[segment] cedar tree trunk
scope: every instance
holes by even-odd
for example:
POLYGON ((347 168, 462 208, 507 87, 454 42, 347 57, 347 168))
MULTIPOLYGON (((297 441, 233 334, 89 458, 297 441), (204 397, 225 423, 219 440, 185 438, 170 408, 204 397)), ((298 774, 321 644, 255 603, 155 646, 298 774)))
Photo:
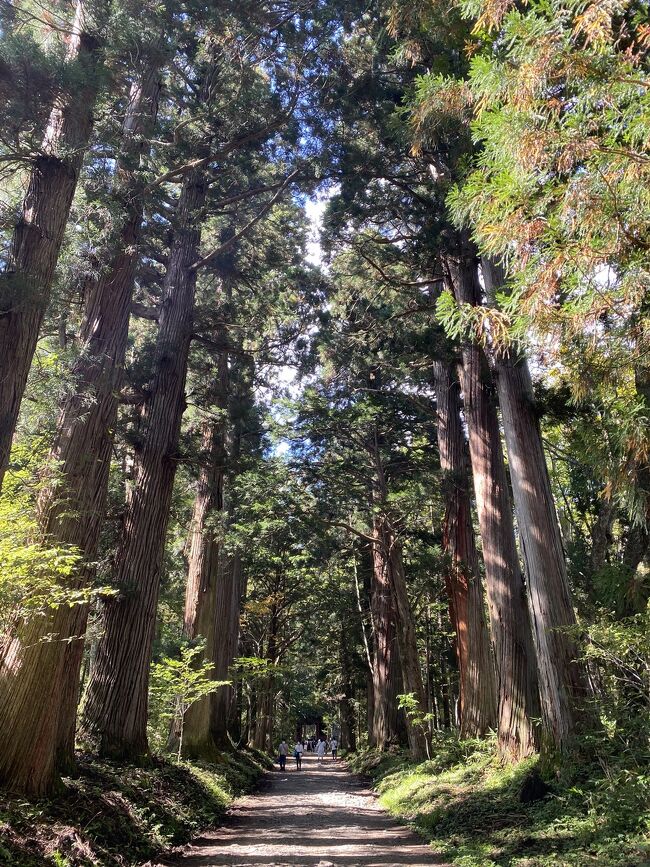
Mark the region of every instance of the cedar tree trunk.
MULTIPOLYGON (((141 138, 155 118, 159 88, 159 63, 150 63, 133 89, 123 128, 124 137, 116 181, 116 195, 125 202, 124 222, 118 238, 113 241, 111 265, 92 287, 85 307, 80 336, 83 349, 75 363, 73 377, 78 389, 63 404, 50 456, 59 466, 57 479, 45 490, 38 504, 42 532, 58 543, 77 546, 85 561, 71 583, 71 589, 86 585, 93 579, 90 563, 95 556, 107 490, 112 442, 117 413, 117 393, 120 387, 142 210, 142 189, 133 172, 126 169, 124 159, 138 158, 142 148, 141 138)), ((41 793, 52 786, 57 771, 69 771, 74 763, 74 742, 80 671, 88 609, 86 603, 69 607, 65 605, 27 625, 9 646, 9 654, 0 661, 0 693, 2 697, 0 743, 0 753, 8 768, 0 773, 13 787, 41 793), (20 698, 23 693, 41 696, 26 715, 20 698), (24 738, 9 737, 5 745, 2 732, 8 733, 21 730, 24 738), (43 641, 44 636, 52 636, 55 640, 43 641)))
POLYGON ((185 178, 177 207, 175 228, 163 290, 153 378, 143 416, 144 436, 135 460, 133 484, 129 492, 122 539, 116 554, 114 577, 119 596, 106 602, 103 615, 103 633, 97 648, 97 658, 91 674, 84 711, 83 732, 95 745, 101 755, 123 758, 137 758, 148 752, 146 728, 149 672, 164 549, 177 457, 179 433, 185 405, 185 383, 192 330, 196 271, 194 267, 199 253, 201 214, 207 194, 207 178, 204 169, 193 169, 185 178))
MULTIPOLYGON (((464 411, 469 433, 469 442, 475 495, 482 543, 492 638, 494 644, 497 675, 498 717, 497 729, 500 753, 505 760, 517 760, 532 753, 536 747, 536 736, 532 721, 539 713, 535 660, 523 579, 516 549, 512 511, 493 390, 486 359, 482 349, 473 343, 465 343, 462 348, 462 364, 459 372, 464 401, 464 411)), ((462 253, 458 258, 448 257, 446 261, 457 302, 476 304, 480 294, 475 256, 462 253)))
POLYGON ((396 615, 393 595, 390 584, 390 567, 383 543, 381 521, 376 515, 373 521, 373 560, 371 606, 373 626, 373 666, 372 741, 374 746, 381 751, 386 750, 391 742, 397 741, 396 696, 396 685, 394 657, 397 653, 396 640, 396 615))
MULTIPOLYGON (((587 716, 585 702, 589 694, 588 682, 575 639, 576 620, 569 589, 565 558, 535 404, 532 383, 526 358, 515 350, 496 354, 494 361, 498 394, 507 449, 516 515, 526 571, 529 609, 536 655, 544 741, 561 750, 566 749, 578 722, 587 716)), ((498 288, 505 283, 503 271, 487 259, 482 259, 482 269, 488 297, 493 302, 498 288)))
MULTIPOLYGON (((203 441, 204 462, 199 473, 189 540, 189 563, 184 612, 184 635, 191 640, 201 636, 205 641, 204 655, 207 660, 213 663, 219 629, 224 627, 224 610, 217 611, 220 548, 213 524, 214 517, 222 511, 225 456, 224 444, 226 421, 223 414, 219 419, 206 423, 203 441)), ((184 731, 184 755, 207 759, 216 747, 211 741, 210 724, 210 696, 206 696, 189 708, 185 716, 184 731)), ((224 352, 219 360, 219 380, 227 387, 223 380, 227 375, 227 358, 224 352)), ((213 669, 213 679, 220 679, 213 669)), ((224 404, 228 392, 219 403, 224 404)))
POLYGON ((45 311, 48 305, 55 271, 74 194, 93 125, 93 110, 98 92, 103 49, 97 36, 108 14, 108 0, 100 0, 95 16, 91 16, 84 0, 78 0, 67 48, 68 63, 76 67, 75 81, 80 84, 59 98, 52 109, 40 152, 34 160, 19 221, 15 228, 6 266, 0 278, 0 488, 6 470, 20 406, 45 311))
POLYGON ((456 638, 455 647, 459 671, 460 707, 460 728, 462 737, 482 736, 496 727, 497 713, 496 682, 493 656, 486 619, 482 584, 471 513, 469 455, 460 415, 460 390, 453 363, 435 360, 433 364, 438 423, 437 430, 445 503, 443 547, 450 560, 449 568, 445 575, 449 602, 450 617, 456 638))

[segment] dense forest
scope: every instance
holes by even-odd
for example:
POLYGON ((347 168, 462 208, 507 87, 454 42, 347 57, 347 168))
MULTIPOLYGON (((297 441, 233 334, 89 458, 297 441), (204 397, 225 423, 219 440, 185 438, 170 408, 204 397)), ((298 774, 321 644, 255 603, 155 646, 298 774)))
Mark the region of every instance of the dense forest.
POLYGON ((275 757, 281 737, 332 735, 449 860, 461 865, 643 864, 650 780, 650 434, 650 9, 641 0, 0 0, 0 850, 1 864, 131 864, 86 830, 57 837, 50 825, 72 826, 87 781, 138 773, 153 792, 159 775, 198 774, 275 757), (506 793, 499 828, 525 826, 542 809, 555 830, 542 845, 530 828, 514 847, 481 836, 506 793))

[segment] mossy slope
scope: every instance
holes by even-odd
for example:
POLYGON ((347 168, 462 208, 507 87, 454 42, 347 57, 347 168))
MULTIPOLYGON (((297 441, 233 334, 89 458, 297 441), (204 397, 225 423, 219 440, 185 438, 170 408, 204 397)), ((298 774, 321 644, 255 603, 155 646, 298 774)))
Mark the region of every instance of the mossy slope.
POLYGON ((3 796, 0 802, 0 865, 15 867, 96 867, 128 867, 141 864, 173 846, 187 842, 200 831, 219 822, 235 796, 253 788, 268 760, 257 752, 222 753, 217 763, 203 765, 155 760, 150 767, 129 766, 81 758, 78 777, 63 779, 63 790, 53 799, 30 800, 3 796))
POLYGON ((648 805, 650 777, 615 763, 584 760, 564 767, 562 773, 545 774, 551 792, 541 800, 523 804, 519 793, 526 777, 540 770, 538 757, 511 767, 502 767, 495 756, 493 743, 463 742, 450 738, 438 742, 435 759, 415 766, 398 753, 381 757, 365 752, 350 762, 352 769, 372 776, 384 806, 394 815, 409 822, 432 846, 434 850, 459 867, 633 867, 650 864, 648 805))

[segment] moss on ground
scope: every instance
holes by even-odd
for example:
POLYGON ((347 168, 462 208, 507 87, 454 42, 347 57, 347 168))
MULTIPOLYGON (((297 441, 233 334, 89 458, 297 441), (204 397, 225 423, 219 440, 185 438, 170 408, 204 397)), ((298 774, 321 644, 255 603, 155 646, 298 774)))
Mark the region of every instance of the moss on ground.
POLYGON ((617 759, 604 750, 564 765, 561 773, 544 773, 538 757, 505 768, 497 760, 493 743, 442 738, 436 746, 435 759, 416 765, 400 754, 361 753, 349 761, 350 768, 371 777, 380 794, 381 803, 394 815, 409 822, 441 855, 458 867, 635 867, 650 864, 648 801, 650 793, 650 775, 627 757, 617 759), (551 790, 545 798, 531 803, 520 802, 521 785, 530 774, 541 772, 551 790))
POLYGON ((31 800, 4 796, 0 803, 0 864, 15 867, 96 867, 127 867, 141 864, 174 846, 185 843, 202 830, 218 823, 235 796, 252 789, 270 760, 262 754, 248 752, 222 753, 213 764, 186 763, 178 764, 157 758, 149 767, 128 766, 81 757, 78 777, 64 779, 62 791, 50 799, 31 800))

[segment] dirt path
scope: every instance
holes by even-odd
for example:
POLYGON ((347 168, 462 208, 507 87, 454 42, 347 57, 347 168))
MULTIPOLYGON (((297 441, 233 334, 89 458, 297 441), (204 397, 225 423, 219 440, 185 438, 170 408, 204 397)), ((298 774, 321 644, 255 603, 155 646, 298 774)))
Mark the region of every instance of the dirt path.
POLYGON ((290 759, 286 773, 274 772, 269 774, 260 792, 237 803, 227 824, 195 841, 182 855, 164 862, 165 867, 216 867, 259 867, 266 864, 281 867, 391 867, 398 864, 413 867, 445 866, 413 833, 393 821, 380 807, 368 788, 349 773, 340 762, 335 764, 328 759, 322 767, 317 767, 315 757, 307 755, 300 772, 296 772, 290 759))

